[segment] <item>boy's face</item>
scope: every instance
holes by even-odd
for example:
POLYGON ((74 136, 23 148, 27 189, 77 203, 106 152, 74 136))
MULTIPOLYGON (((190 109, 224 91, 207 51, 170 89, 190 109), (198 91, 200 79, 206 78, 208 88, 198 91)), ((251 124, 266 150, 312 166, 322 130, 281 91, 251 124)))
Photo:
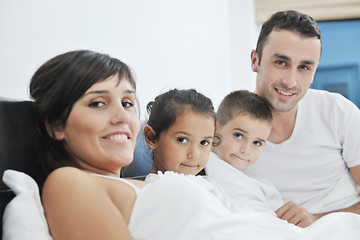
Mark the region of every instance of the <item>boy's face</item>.
POLYGON ((217 154, 220 158, 236 168, 241 170, 255 163, 259 156, 261 149, 265 144, 271 130, 271 125, 266 121, 252 118, 248 115, 238 115, 223 126, 217 126, 215 135, 220 136, 222 140, 220 145, 212 148, 212 151, 217 154))
POLYGON ((161 133, 158 140, 155 144, 154 155, 154 159, 152 172, 155 173, 158 171, 171 171, 191 175, 195 175, 203 169, 207 163, 211 149, 215 128, 215 121, 212 117, 197 113, 187 109, 184 113, 178 116, 174 124, 170 126, 166 132, 161 133))

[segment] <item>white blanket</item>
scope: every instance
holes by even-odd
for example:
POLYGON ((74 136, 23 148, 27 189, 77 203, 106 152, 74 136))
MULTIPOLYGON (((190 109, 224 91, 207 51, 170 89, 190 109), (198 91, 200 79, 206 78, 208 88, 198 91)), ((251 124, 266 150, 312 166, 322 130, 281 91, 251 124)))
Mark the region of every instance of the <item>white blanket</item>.
MULTIPOLYGON (((360 233, 360 215, 345 213, 330 214, 322 218, 306 229, 295 226, 264 212, 240 212, 234 213, 230 211, 209 190, 210 185, 201 181, 194 181, 194 178, 169 173, 160 178, 142 189, 135 204, 129 226, 135 240, 145 239, 164 240, 170 239, 195 240, 231 240, 235 239, 248 240, 277 240, 281 239, 302 240, 316 240, 320 239, 333 240, 348 240, 359 239, 360 233)), ((17 195, 7 208, 3 223, 3 239, 52 239, 49 233, 35 182, 28 176, 16 171, 6 170, 2 179, 17 195)))

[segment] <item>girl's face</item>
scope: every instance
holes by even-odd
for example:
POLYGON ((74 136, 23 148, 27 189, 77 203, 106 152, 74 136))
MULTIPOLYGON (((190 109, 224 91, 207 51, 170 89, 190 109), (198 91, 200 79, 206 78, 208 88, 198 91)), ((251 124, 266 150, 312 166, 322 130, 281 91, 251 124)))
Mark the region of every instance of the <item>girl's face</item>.
POLYGON ((158 140, 153 147, 154 151, 154 162, 152 172, 155 173, 158 171, 172 171, 185 174, 195 175, 204 168, 208 161, 215 128, 215 122, 213 118, 200 113, 197 113, 187 109, 184 113, 178 116, 174 124, 170 126, 167 132, 161 132, 158 140))
POLYGON ((70 113, 65 126, 55 129, 55 136, 57 140, 64 140, 66 149, 74 156, 81 168, 89 171, 106 175, 111 175, 120 176, 120 168, 129 164, 133 159, 136 138, 140 128, 140 123, 135 108, 136 99, 134 89, 127 79, 123 79, 119 82, 119 75, 114 75, 103 81, 97 83, 90 87, 85 93, 74 105, 70 113))

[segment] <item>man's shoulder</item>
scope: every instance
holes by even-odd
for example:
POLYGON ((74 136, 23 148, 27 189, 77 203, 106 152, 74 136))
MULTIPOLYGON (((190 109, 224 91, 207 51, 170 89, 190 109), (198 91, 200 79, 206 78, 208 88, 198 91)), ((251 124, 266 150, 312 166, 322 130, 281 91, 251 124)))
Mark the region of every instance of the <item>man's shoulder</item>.
POLYGON ((301 101, 303 105, 304 104, 307 105, 324 107, 327 106, 334 106, 334 104, 341 106, 344 104, 352 104, 352 102, 344 97, 344 96, 338 93, 326 91, 327 90, 309 89, 301 101))
POLYGON ((304 98, 326 98, 330 99, 335 98, 344 98, 341 94, 333 92, 330 92, 326 90, 312 89, 308 89, 307 93, 305 94, 304 98))

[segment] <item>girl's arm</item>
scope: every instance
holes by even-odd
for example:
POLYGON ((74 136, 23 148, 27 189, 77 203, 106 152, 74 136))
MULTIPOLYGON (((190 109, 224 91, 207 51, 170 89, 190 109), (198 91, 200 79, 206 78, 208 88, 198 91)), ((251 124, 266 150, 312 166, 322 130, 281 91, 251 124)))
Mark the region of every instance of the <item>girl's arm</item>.
POLYGON ((42 199, 46 218, 48 222, 50 233, 54 239, 64 239, 68 240, 75 239, 77 240, 82 239, 132 239, 125 220, 118 206, 114 204, 106 188, 100 184, 96 184, 92 176, 75 168, 66 167, 58 169, 51 173, 45 183, 42 194, 42 199))

